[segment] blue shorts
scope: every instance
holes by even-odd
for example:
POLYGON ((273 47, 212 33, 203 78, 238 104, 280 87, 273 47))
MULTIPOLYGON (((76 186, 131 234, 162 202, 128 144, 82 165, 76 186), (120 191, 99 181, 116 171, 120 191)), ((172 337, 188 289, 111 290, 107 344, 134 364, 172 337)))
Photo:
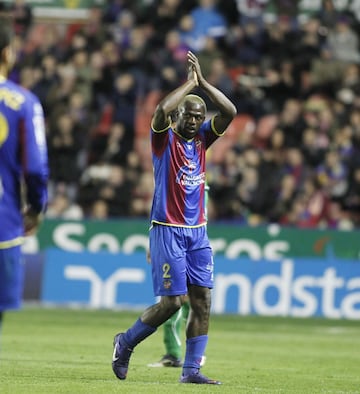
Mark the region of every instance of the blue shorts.
POLYGON ((23 293, 24 269, 24 264, 20 246, 15 246, 15 247, 4 249, 0 249, 0 312, 9 309, 18 309, 21 305, 23 293))
POLYGON ((194 228, 189 228, 160 225, 154 224, 149 233, 150 250, 150 254, 152 269, 153 287, 155 296, 183 295, 187 293, 187 285, 191 284, 209 288, 213 288, 213 255, 207 233, 206 226, 194 228))

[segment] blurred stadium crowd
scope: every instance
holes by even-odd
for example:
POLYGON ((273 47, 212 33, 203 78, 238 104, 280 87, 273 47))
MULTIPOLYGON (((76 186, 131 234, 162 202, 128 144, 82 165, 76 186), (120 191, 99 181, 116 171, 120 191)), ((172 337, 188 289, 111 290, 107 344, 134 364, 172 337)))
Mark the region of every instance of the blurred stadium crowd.
MULTIPOLYGON (((209 153, 208 170, 209 199, 208 204, 209 219, 253 225, 272 223, 307 228, 350 229, 360 227, 360 1, 353 1, 347 9, 338 10, 331 0, 320 1, 321 7, 317 12, 299 13, 299 1, 187 0, 112 0, 104 7, 91 9, 87 20, 76 22, 35 21, 28 6, 25 12, 14 12, 17 31, 16 45, 19 62, 11 77, 38 95, 45 109, 51 175, 48 217, 70 219, 128 217, 147 217, 151 204, 153 185, 149 140, 150 119, 157 102, 186 78, 186 54, 189 49, 197 54, 206 78, 231 98, 238 110, 238 115, 224 137, 216 143, 209 153)), ((207 99, 209 113, 214 109, 207 99)))

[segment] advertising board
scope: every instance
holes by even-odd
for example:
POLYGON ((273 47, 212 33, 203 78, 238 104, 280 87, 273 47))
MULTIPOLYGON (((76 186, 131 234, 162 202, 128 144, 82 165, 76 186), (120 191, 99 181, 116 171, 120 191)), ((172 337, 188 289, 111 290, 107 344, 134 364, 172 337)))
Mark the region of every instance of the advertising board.
MULTIPOLYGON (((243 315, 253 314, 267 316, 314 317, 360 319, 360 264, 355 261, 343 261, 337 260, 329 261, 299 258, 274 261, 263 260, 256 261, 245 258, 229 259, 223 256, 218 256, 215 261, 214 283, 212 308, 214 313, 222 314, 227 313, 243 315)), ((113 254, 104 252, 96 253, 84 252, 76 253, 57 250, 48 250, 45 257, 41 297, 43 303, 86 306, 93 308, 122 308, 141 309, 152 304, 155 300, 152 289, 151 267, 146 261, 145 253, 124 254, 120 253, 113 254)))

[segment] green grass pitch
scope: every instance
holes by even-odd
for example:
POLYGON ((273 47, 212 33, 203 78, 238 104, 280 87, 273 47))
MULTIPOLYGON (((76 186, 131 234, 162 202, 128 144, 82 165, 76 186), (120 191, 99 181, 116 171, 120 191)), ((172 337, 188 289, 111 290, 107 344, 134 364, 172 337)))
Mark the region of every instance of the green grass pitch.
POLYGON ((201 372, 224 383, 220 386, 194 385, 177 383, 181 370, 176 368, 151 368, 146 365, 156 361, 163 355, 162 328, 136 348, 131 360, 127 381, 118 381, 111 371, 112 343, 113 335, 131 325, 140 313, 124 311, 57 309, 26 306, 22 311, 6 313, 2 332, 0 358, 0 394, 52 393, 87 394, 118 393, 145 394, 160 393, 302 393, 307 394, 324 393, 360 393, 360 322, 339 320, 270 318, 251 316, 212 316, 207 353, 207 362, 201 372))

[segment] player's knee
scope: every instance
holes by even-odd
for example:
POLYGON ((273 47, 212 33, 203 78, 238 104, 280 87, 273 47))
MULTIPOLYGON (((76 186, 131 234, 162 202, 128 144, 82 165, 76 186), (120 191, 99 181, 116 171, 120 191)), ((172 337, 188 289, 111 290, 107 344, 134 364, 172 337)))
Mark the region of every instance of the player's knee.
POLYGON ((191 299, 190 301, 191 309, 196 313, 203 316, 209 314, 211 302, 211 294, 209 290, 210 289, 197 287, 196 289, 194 288, 191 294, 191 299))
POLYGON ((182 301, 180 296, 172 296, 168 297, 162 297, 161 302, 162 304, 162 308, 168 310, 169 315, 172 315, 180 309, 182 305, 182 301))

